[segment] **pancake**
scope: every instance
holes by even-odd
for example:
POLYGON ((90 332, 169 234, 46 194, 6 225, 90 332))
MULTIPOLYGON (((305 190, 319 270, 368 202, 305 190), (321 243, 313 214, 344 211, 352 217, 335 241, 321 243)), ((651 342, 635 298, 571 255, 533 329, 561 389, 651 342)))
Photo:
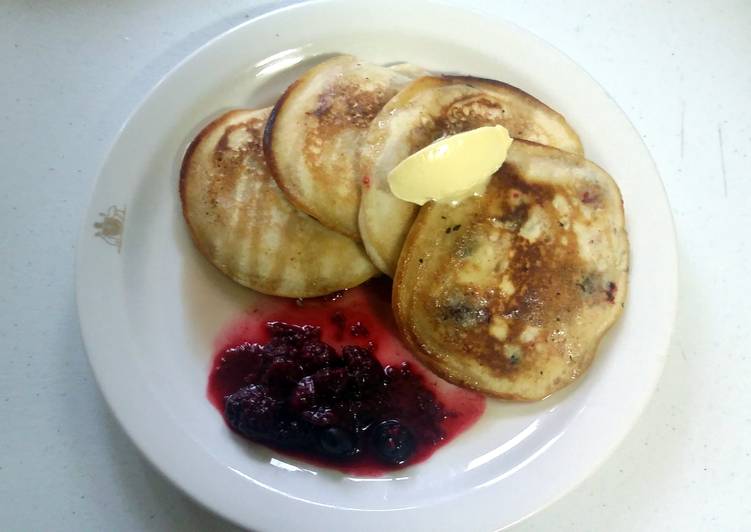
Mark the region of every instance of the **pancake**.
POLYGON ((183 214, 195 244, 207 259, 222 272, 240 284, 266 294, 290 297, 305 297, 318 296, 359 285, 377 272, 358 243, 323 226, 312 218, 298 210, 285 198, 268 171, 262 151, 262 136, 271 108, 256 110, 237 110, 226 113, 207 126, 190 145, 182 164, 180 186, 183 214))
POLYGON ((422 207, 407 237, 394 280, 393 309, 401 333, 418 358, 439 375, 456 384, 507 400, 539 400, 570 383, 588 370, 601 338, 621 313, 627 289, 628 247, 621 196, 613 179, 600 168, 580 156, 516 139, 502 168, 494 174, 484 194, 463 200, 456 206, 431 202, 422 207))
MULTIPOLYGON (((342 55, 326 61, 312 68, 289 87, 276 104, 267 127, 265 142, 265 153, 274 178, 293 204, 325 225, 352 238, 359 239, 357 216, 360 199, 360 185, 355 163, 358 146, 371 121, 381 108, 396 92, 410 81, 410 77, 402 74, 397 70, 363 62, 352 56, 342 55)), ((399 67, 414 73, 414 67, 399 67)))
POLYGON ((506 127, 512 137, 548 145, 574 153, 583 154, 579 138, 563 117, 531 96, 512 86, 496 81, 460 76, 429 77, 416 79, 388 102, 373 120, 361 144, 359 166, 363 181, 359 218, 359 230, 367 251, 375 265, 385 273, 393 276, 404 238, 417 211, 417 207, 391 195, 386 178, 389 172, 403 159, 441 137, 480 127, 499 124, 506 127))

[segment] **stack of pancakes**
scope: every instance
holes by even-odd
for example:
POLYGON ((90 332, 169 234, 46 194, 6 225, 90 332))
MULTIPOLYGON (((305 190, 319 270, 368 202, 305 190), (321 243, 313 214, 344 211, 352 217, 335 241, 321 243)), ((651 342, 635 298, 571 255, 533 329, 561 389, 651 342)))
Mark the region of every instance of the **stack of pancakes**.
POLYGON ((344 54, 316 65, 290 86, 273 108, 233 110, 212 121, 194 140, 184 158, 180 182, 183 212, 196 246, 218 269, 239 283, 263 293, 288 297, 313 297, 353 287, 382 272, 394 278, 393 309, 404 340, 431 369, 448 380, 504 399, 537 400, 572 381, 589 366, 602 336, 619 316, 626 292, 628 247, 620 192, 609 174, 584 158, 580 138, 562 116, 525 92, 499 81, 462 76, 433 75, 414 65, 378 66, 344 54), (392 196, 387 183, 388 173, 407 156, 446 136, 488 125, 504 125, 515 140, 505 163, 492 177, 485 193, 453 205, 430 202, 421 208, 392 196))

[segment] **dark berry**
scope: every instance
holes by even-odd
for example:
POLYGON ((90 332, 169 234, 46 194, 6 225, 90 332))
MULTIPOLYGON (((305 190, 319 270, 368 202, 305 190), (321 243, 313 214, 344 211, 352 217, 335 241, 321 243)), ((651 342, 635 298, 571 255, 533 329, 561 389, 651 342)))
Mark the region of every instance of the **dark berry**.
POLYGON ((380 423, 373 428, 373 442, 375 449, 378 454, 385 462, 395 465, 402 465, 411 457, 415 450, 415 440, 411 431, 402 425, 399 421, 393 420, 388 420, 380 423))
MULTIPOLYGON (((413 463, 417 447, 439 445, 446 437, 443 426, 448 414, 432 392, 426 387, 420 372, 405 362, 384 368, 374 354, 375 345, 343 347, 341 354, 322 340, 319 327, 293 325, 282 322, 267 322, 270 339, 266 344, 244 343, 223 352, 214 369, 220 383, 227 423, 239 433, 253 440, 276 448, 308 453, 340 463, 376 460, 389 467, 413 463), (236 392, 224 397, 227 390, 236 392)), ((343 335, 368 336, 368 331, 359 321, 350 322, 339 312, 331 319, 343 335)))
POLYGON ((354 388, 354 392, 361 394, 376 386, 382 382, 383 372, 379 362, 374 358, 371 350, 369 349, 356 346, 345 346, 342 351, 343 358, 349 375, 353 382, 354 388))
POLYGON ((342 356, 346 365, 349 366, 355 365, 360 363, 364 360, 370 360, 372 357, 372 353, 366 348, 352 345, 354 346, 344 346, 342 350, 342 356))
POLYGON ((317 400, 315 383, 312 376, 306 376, 299 381, 292 392, 289 401, 289 405, 292 410, 297 411, 303 411, 314 406, 317 400))
POLYGON ((263 345, 246 342, 226 350, 226 354, 236 354, 245 357, 249 360, 260 360, 263 356, 263 345))
POLYGON ((285 339, 272 339, 269 343, 264 346, 264 353, 268 360, 279 357, 297 357, 298 349, 296 345, 289 344, 285 339))
POLYGON ((317 406, 312 409, 302 412, 301 416, 306 421, 315 426, 328 427, 333 425, 338 422, 339 418, 336 413, 332 408, 325 406, 317 406))
POLYGON ((285 357, 276 357, 271 362, 265 372, 262 380, 272 394, 278 397, 286 396, 295 386, 304 373, 300 365, 285 357))
POLYGON ((242 388, 225 399, 225 413, 227 421, 231 427, 243 434, 253 437, 263 436, 269 433, 274 427, 280 408, 279 402, 270 395, 264 386, 257 384, 252 384, 242 388))
POLYGON ((315 443, 315 437, 312 427, 306 423, 291 419, 285 419, 279 421, 267 437, 268 440, 282 447, 302 449, 307 448, 315 443))
POLYGON ((344 368, 324 368, 315 372, 312 376, 315 383, 316 393, 321 397, 328 399, 334 399, 343 394, 347 387, 349 380, 349 376, 347 372, 344 368))
POLYGON ((349 456, 353 454, 357 451, 355 440, 352 434, 338 427, 330 427, 320 432, 318 438, 319 446, 324 453, 332 457, 339 458, 349 456))
POLYGON ((333 365, 339 362, 339 358, 336 354, 336 351, 329 345, 319 341, 311 341, 304 344, 300 350, 300 361, 306 372, 311 373, 319 369, 333 365))
POLYGON ((336 416, 338 426, 345 428, 354 432, 358 432, 360 428, 358 422, 358 409, 357 402, 346 396, 338 400, 332 402, 330 406, 336 416))
POLYGON ((370 395, 366 400, 355 400, 350 402, 349 417, 358 431, 365 430, 378 419, 382 419, 383 414, 381 411, 381 402, 378 395, 374 396, 370 395))
POLYGON ((219 373, 229 372, 235 374, 240 373, 244 375, 243 381, 249 383, 256 381, 263 369, 265 358, 263 350, 263 346, 253 343, 244 343, 237 346, 227 349, 219 360, 219 364, 215 370, 219 373))
POLYGON ((320 328, 312 326, 300 326, 292 325, 282 322, 267 322, 267 329, 272 338, 264 347, 264 352, 267 356, 272 357, 284 356, 293 358, 297 357, 302 346, 307 342, 312 341, 316 341, 320 339, 320 328))
POLYGON ((321 332, 319 327, 307 325, 301 326, 293 325, 277 321, 272 321, 267 323, 267 329, 271 336, 275 338, 284 338, 296 343, 301 343, 305 341, 320 339, 321 332))

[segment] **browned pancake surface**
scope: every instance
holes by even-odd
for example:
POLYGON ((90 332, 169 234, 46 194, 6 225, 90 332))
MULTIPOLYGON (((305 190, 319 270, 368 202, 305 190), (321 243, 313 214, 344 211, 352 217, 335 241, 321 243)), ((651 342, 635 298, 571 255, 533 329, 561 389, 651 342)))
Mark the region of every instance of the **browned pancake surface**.
POLYGON ((184 217, 188 224, 195 244, 218 269, 241 284, 267 294, 291 297, 317 296, 358 285, 377 273, 358 243, 325 227, 293 206, 279 189, 266 167, 262 144, 263 131, 270 112, 268 108, 259 110, 239 110, 226 113, 207 126, 192 143, 185 156, 181 172, 180 189, 184 217))
POLYGON ((484 196, 466 199, 457 206, 430 203, 422 208, 406 240, 395 279, 393 308, 402 333, 424 363, 448 380, 500 398, 519 400, 541 399, 579 377, 591 364, 601 337, 621 313, 627 286, 628 248, 620 194, 613 180, 600 168, 578 156, 522 141, 514 141, 505 164, 493 177, 484 196))
POLYGON ((393 275, 404 239, 416 212, 416 207, 393 196, 388 187, 387 176, 396 165, 411 154, 440 138, 484 126, 503 125, 513 137, 551 146, 582 155, 583 150, 578 136, 562 116, 533 97, 517 88, 501 82, 463 76, 427 76, 415 80, 389 101, 374 119, 360 147, 360 172, 365 178, 359 212, 359 230, 367 251, 375 265, 388 275, 393 275))
POLYGON ((265 142, 266 156, 275 179, 292 203, 327 226, 352 238, 359 239, 357 219, 360 197, 360 179, 355 162, 358 146, 370 123, 383 106, 410 78, 393 69, 367 63, 346 54, 328 60, 312 68, 287 89, 275 106, 267 129, 265 142))

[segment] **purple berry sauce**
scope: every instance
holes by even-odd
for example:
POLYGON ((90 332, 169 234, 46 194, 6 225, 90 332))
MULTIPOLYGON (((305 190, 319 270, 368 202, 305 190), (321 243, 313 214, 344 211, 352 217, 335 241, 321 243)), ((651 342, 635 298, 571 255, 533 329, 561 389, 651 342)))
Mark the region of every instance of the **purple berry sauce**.
POLYGON ((388 288, 383 281, 375 281, 333 297, 299 301, 268 297, 260 301, 258 307, 230 326, 220 338, 208 385, 208 398, 222 412, 229 428, 248 439, 290 456, 355 474, 372 476, 420 462, 474 423, 484 411, 485 402, 482 396, 446 383, 422 367, 399 341, 390 308, 388 288))

